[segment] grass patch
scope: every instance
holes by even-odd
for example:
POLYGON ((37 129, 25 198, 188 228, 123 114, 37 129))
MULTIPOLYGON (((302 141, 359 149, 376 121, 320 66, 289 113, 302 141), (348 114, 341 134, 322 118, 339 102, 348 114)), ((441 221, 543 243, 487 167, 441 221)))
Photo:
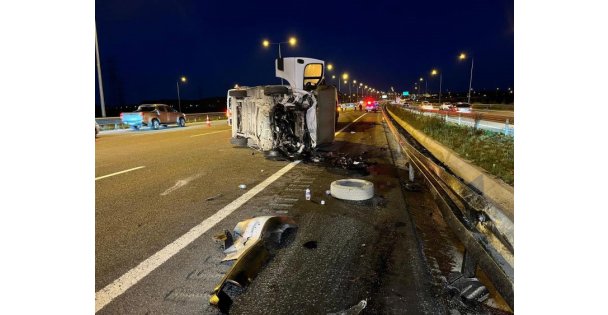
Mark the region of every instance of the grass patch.
POLYGON ((470 127, 457 125, 452 123, 446 123, 442 118, 422 115, 391 105, 387 107, 396 115, 415 128, 458 153, 464 159, 469 160, 471 164, 481 167, 489 173, 501 179, 506 183, 513 186, 514 184, 514 137, 506 136, 502 134, 470 127))

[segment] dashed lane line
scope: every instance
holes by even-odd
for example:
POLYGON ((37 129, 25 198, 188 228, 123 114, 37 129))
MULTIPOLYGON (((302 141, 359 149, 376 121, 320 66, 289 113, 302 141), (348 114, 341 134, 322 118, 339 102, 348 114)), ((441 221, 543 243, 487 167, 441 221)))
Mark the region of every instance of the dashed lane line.
POLYGON ((141 280, 203 234, 240 207, 245 203, 297 165, 301 161, 295 161, 288 164, 262 182, 251 189, 211 216, 209 217, 177 239, 130 270, 99 291, 95 295, 95 312, 97 312, 105 306, 141 280))
POLYGON ((137 167, 121 171, 106 175, 94 178, 96 182, 97 180, 113 176, 129 172, 140 169, 146 167, 144 166, 141 166, 137 167))

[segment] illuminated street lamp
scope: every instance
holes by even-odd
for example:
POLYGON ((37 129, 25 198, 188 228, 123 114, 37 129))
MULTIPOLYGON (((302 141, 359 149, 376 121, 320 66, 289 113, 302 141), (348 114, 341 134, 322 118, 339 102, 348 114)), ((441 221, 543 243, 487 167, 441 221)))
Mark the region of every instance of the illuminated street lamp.
MULTIPOLYGON (((269 41, 265 39, 264 39, 262 43, 263 47, 267 48, 268 47, 271 45, 278 45, 278 48, 279 58, 282 58, 281 49, 281 44, 283 44, 287 43, 291 46, 295 46, 297 42, 296 38, 294 37, 290 37, 288 41, 281 42, 275 43, 269 41)), ((281 78, 281 84, 283 84, 283 78, 281 78)))
MULTIPOLYGON (((470 83, 468 93, 468 102, 469 106, 471 104, 471 100, 472 80, 473 70, 474 62, 474 58, 471 58, 470 80, 470 83)), ((458 58, 460 59, 458 60, 464 60, 468 57, 467 56, 465 53, 461 53, 458 58)))
POLYGON ((361 87, 361 99, 363 96, 363 84, 361 81, 359 84, 359 87, 357 88, 361 87))
POLYGON ((278 45, 278 49, 279 57, 280 59, 282 57, 281 50, 281 44, 283 44, 287 43, 291 46, 295 46, 297 42, 296 38, 294 37, 290 37, 288 41, 279 42, 275 43, 271 42, 268 40, 264 39, 262 43, 265 48, 269 47, 271 45, 278 45))
POLYGON ((440 80, 439 95, 439 104, 441 104, 442 86, 442 73, 440 73, 435 69, 433 69, 431 73, 432 76, 434 76, 438 74, 439 73, 440 80))
POLYGON ((180 113, 181 111, 181 106, 180 91, 179 84, 181 80, 182 83, 186 83, 187 81, 187 80, 185 76, 181 76, 179 80, 176 83, 177 89, 178 103, 180 113))
MULTIPOLYGON (((348 73, 343 73, 342 75, 342 79, 345 80, 345 84, 346 82, 346 81, 348 78, 348 73)), ((341 93, 340 80, 338 80, 339 86, 339 90, 341 93)))

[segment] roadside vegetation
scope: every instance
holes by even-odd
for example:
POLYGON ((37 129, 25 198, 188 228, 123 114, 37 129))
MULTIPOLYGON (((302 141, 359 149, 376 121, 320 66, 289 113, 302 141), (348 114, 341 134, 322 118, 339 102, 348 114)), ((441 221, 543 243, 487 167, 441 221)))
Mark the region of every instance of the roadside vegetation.
POLYGON ((482 168, 491 174, 501 179, 506 183, 512 186, 514 185, 514 138, 502 134, 470 127, 447 123, 441 118, 417 114, 393 105, 387 107, 395 114, 413 127, 421 131, 432 138, 453 150, 469 162, 482 168))

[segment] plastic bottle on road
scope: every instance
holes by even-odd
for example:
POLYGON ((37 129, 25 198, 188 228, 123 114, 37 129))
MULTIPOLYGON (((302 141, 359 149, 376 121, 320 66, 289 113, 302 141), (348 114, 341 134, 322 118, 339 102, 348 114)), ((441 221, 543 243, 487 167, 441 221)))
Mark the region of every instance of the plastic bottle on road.
POLYGON ((305 196, 306 200, 309 200, 307 201, 311 200, 311 191, 308 187, 305 191, 305 196))

